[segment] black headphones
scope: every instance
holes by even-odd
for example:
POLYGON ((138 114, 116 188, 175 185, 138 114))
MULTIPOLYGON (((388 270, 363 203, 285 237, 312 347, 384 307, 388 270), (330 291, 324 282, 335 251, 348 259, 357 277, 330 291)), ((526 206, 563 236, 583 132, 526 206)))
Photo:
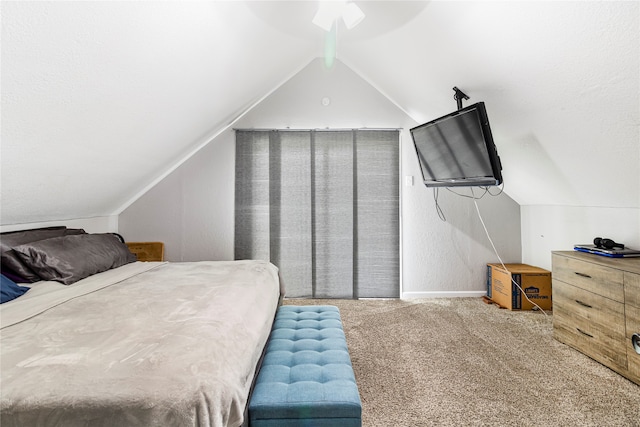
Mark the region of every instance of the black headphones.
POLYGON ((605 238, 596 237, 593 242, 596 247, 599 248, 612 249, 618 247, 616 248, 624 249, 624 244, 618 243, 617 243, 611 239, 605 238))

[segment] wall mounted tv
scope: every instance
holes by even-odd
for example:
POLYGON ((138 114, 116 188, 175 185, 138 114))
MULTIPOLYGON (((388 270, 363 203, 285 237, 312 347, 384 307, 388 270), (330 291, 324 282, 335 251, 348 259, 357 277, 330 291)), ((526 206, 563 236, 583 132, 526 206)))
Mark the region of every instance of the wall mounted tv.
POLYGON ((483 102, 479 102, 444 116, 411 129, 410 130, 420 164, 424 184, 428 187, 488 186, 493 186, 502 184, 501 163, 493 139, 485 106, 483 102))

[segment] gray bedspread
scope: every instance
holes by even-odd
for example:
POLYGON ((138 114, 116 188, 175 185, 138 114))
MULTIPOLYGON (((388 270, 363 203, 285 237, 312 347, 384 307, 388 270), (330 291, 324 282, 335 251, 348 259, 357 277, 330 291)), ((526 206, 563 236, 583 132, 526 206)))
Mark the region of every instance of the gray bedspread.
POLYGON ((257 363, 270 331, 280 292, 277 267, 262 261, 233 261, 229 262, 161 263, 135 263, 102 273, 68 286, 47 282, 36 283, 25 295, 0 307, 1 391, 1 426, 239 426, 243 421, 243 412, 257 363))

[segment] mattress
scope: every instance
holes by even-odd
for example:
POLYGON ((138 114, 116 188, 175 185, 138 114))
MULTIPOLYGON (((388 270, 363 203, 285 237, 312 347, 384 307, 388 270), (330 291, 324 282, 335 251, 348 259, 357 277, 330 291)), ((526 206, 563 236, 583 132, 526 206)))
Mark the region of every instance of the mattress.
POLYGON ((178 263, 133 263, 94 275, 70 285, 43 281, 34 283, 26 294, 0 306, 1 391, 2 426, 237 426, 243 423, 243 414, 258 361, 268 338, 280 294, 280 286, 277 267, 265 261, 205 261, 178 263))

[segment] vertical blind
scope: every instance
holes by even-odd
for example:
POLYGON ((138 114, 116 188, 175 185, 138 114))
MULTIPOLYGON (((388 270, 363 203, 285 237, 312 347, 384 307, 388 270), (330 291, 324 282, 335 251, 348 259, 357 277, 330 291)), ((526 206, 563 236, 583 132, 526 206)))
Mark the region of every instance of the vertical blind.
POLYGON ((267 259, 280 268, 289 297, 344 298, 381 297, 399 297, 399 132, 395 130, 349 130, 317 131, 236 130, 235 259, 267 259))

